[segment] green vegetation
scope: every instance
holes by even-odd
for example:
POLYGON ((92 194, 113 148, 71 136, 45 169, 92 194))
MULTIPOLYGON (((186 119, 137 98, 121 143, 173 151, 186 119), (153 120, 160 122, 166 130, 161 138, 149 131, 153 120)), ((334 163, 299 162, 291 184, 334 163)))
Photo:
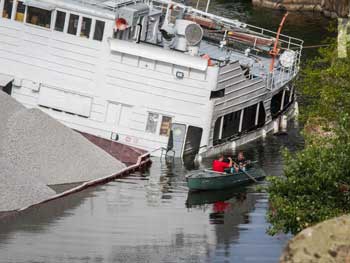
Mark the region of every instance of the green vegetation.
POLYGON ((337 47, 333 43, 330 47, 319 49, 320 55, 308 64, 301 74, 301 80, 298 84, 298 90, 301 94, 302 102, 303 105, 301 119, 304 121, 308 122, 316 119, 325 121, 322 124, 333 123, 339 119, 339 113, 350 113, 350 58, 342 59, 338 59, 337 54, 337 47))
POLYGON ((270 183, 268 189, 270 196, 271 207, 268 217, 272 225, 269 231, 272 235, 278 232, 290 232, 294 234, 309 226, 324 220, 350 212, 350 123, 350 58, 338 59, 336 45, 320 50, 320 56, 308 64, 303 71, 298 87, 302 101, 301 114, 301 120, 305 125, 304 132, 306 144, 305 149, 294 154, 285 151, 285 168, 283 177, 274 177, 269 179, 270 183))

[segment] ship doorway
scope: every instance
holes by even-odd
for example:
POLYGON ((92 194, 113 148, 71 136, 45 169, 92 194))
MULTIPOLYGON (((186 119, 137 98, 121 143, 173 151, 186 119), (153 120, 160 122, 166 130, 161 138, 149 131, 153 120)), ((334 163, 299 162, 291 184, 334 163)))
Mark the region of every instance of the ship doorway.
POLYGON ((129 124, 130 120, 132 106, 115 102, 108 102, 107 109, 106 117, 105 120, 108 125, 110 125, 111 129, 111 134, 117 134, 121 131, 124 131, 129 128, 129 124))
POLYGON ((13 77, 1 74, 0 75, 0 89, 9 95, 13 94, 12 93, 12 87, 13 81, 13 77))
POLYGON ((203 129, 198 127, 193 126, 189 126, 188 129, 185 143, 183 156, 184 155, 195 155, 199 152, 203 129))
MULTIPOLYGON (((172 148, 175 152, 175 157, 181 157, 186 133, 186 125, 177 123, 173 123, 172 126, 171 130, 172 134, 173 146, 172 148)), ((169 139, 171 139, 171 136, 169 136, 169 139)), ((169 142, 168 145, 170 145, 169 142)))

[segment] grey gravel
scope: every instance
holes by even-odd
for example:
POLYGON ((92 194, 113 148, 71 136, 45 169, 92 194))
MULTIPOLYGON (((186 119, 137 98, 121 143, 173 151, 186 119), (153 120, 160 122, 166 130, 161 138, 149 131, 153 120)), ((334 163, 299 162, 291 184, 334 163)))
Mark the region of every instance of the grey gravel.
POLYGON ((56 194, 55 192, 47 186, 38 179, 33 177, 16 167, 8 163, 6 159, 0 158, 0 181, 1 179, 0 188, 1 195, 0 198, 0 211, 10 211, 25 207, 45 200, 56 194))
MULTIPOLYGON (((0 116, 0 135, 4 135, 4 129, 6 128, 6 124, 9 118, 16 112, 25 109, 25 107, 13 99, 12 99, 5 93, 0 90, 0 111, 1 109, 0 116)), ((0 154, 1 152, 1 148, 0 149, 0 154)), ((1 143, 0 146, 1 147, 1 143)))
POLYGON ((47 185, 83 182, 114 174, 125 168, 125 165, 86 139, 81 135, 60 123, 38 109, 27 109, 6 94, 0 92, 0 173, 0 184, 2 188, 12 184, 12 188, 3 194, 1 187, 0 204, 6 203, 10 200, 26 200, 22 205, 18 206, 21 202, 15 202, 11 205, 0 205, 0 211, 6 208, 17 209, 53 194, 52 190, 48 191, 47 185), (6 169, 2 167, 6 163, 6 169), (13 176, 8 176, 9 172, 13 176))

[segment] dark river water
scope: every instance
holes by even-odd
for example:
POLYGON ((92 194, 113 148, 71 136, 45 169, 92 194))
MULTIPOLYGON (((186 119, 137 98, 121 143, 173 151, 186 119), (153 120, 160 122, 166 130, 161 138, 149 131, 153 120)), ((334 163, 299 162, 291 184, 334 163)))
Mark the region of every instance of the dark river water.
MULTIPOLYGON (((154 157, 152 168, 143 174, 137 174, 51 202, 23 212, 7 220, 0 221, 0 262, 131 262, 251 262, 268 263, 277 262, 282 250, 290 236, 280 235, 272 237, 266 234, 267 227, 266 214, 268 207, 268 195, 256 192, 254 186, 205 194, 189 194, 184 176, 193 168, 192 163, 182 164, 181 159, 169 163, 154 157)), ((280 150, 285 147, 293 151, 302 147, 303 143, 296 123, 291 121, 288 135, 280 136, 270 135, 266 138, 242 147, 249 159, 256 161, 269 175, 278 176, 282 173, 283 165, 280 150)), ((250 23, 273 29, 277 27, 282 16, 282 12, 253 8, 248 1, 213 2, 209 11, 229 17, 239 18, 250 23)), ((326 28, 329 21, 316 14, 291 14, 284 32, 305 39, 307 45, 319 44, 328 34, 326 28)), ((200 167, 210 167, 211 160, 204 160, 200 167)), ((306 54, 310 57, 314 54, 310 51, 306 54)))
MULTIPOLYGON (((0 262, 165 262, 276 262, 289 236, 283 235, 271 237, 265 233, 268 226, 265 218, 268 207, 268 196, 264 193, 256 193, 253 186, 210 193, 199 193, 189 194, 186 184, 185 177, 192 165, 183 165, 181 160, 177 159, 171 164, 154 157, 150 170, 143 174, 137 174, 48 203, 28 210, 6 220, 0 221, 0 262)), ((292 121, 288 136, 269 136, 264 140, 257 141, 242 148, 249 159, 257 161, 269 175, 281 175, 282 165, 280 151, 283 146, 294 150, 302 147, 303 141, 292 121)), ((201 167, 210 167, 211 160, 205 160, 201 167)))

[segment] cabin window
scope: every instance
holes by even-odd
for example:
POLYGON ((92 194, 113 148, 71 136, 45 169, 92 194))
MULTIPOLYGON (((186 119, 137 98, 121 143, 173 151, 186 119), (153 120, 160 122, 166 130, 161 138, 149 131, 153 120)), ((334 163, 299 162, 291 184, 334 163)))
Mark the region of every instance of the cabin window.
POLYGON ((24 20, 25 8, 25 6, 22 1, 21 3, 20 1, 18 2, 17 3, 17 7, 15 20, 21 22, 25 21, 24 20))
POLYGON ((160 114, 156 113, 148 113, 148 115, 146 127, 146 132, 157 134, 158 133, 163 136, 169 136, 171 128, 172 118, 168 116, 161 116, 160 114), (159 123, 160 119, 162 121, 159 123))
POLYGON ((98 20, 96 20, 95 29, 93 39, 95 40, 102 41, 104 32, 105 22, 98 20))
POLYGON ((258 120, 257 125, 260 129, 260 127, 264 126, 266 119, 266 113, 264 105, 263 101, 262 103, 261 101, 259 107, 258 120))
POLYGON ((210 98, 211 99, 219 98, 224 97, 225 93, 225 89, 219 89, 221 90, 211 91, 210 98))
POLYGON ((162 120, 160 128, 160 135, 166 136, 170 136, 169 135, 171 128, 172 118, 167 116, 162 116, 162 120))
POLYGON ((146 132, 152 133, 156 133, 158 124, 159 116, 159 114, 155 113, 149 113, 148 115, 146 128, 146 132))
POLYGON ((256 126, 255 124, 256 118, 257 104, 253 105, 244 109, 243 119, 242 126, 242 131, 249 131, 253 130, 256 126))
POLYGON ((220 141, 220 135, 221 123, 222 117, 219 117, 216 121, 214 126, 213 143, 215 145, 219 143, 220 141))
POLYGON ((288 107, 291 101, 290 102, 291 96, 291 90, 288 88, 286 88, 285 92, 284 103, 283 105, 284 109, 288 107))
POLYGON ((77 33, 78 24, 79 20, 79 16, 74 14, 70 14, 69 22, 68 26, 68 30, 67 33, 74 35, 78 34, 77 33))
POLYGON ((272 97, 271 102, 271 113, 272 117, 276 117, 281 110, 282 98, 283 94, 283 90, 281 90, 281 91, 272 97))
POLYGON ((89 38, 91 29, 92 19, 90 18, 83 17, 82 22, 80 36, 82 37, 89 38))
POLYGON ((225 115, 224 118, 222 132, 222 139, 230 138, 239 133, 240 118, 241 114, 241 110, 225 115))
POLYGON ((55 25, 55 30, 61 32, 65 31, 64 30, 64 27, 65 23, 66 13, 61 11, 57 11, 55 25))
POLYGON ((50 28, 51 20, 51 11, 38 8, 30 6, 28 6, 27 17, 26 21, 27 23, 43 27, 48 28, 50 28))
POLYGON ((13 0, 5 0, 4 5, 3 12, 2 16, 5 18, 11 19, 12 10, 13 6, 13 0))

